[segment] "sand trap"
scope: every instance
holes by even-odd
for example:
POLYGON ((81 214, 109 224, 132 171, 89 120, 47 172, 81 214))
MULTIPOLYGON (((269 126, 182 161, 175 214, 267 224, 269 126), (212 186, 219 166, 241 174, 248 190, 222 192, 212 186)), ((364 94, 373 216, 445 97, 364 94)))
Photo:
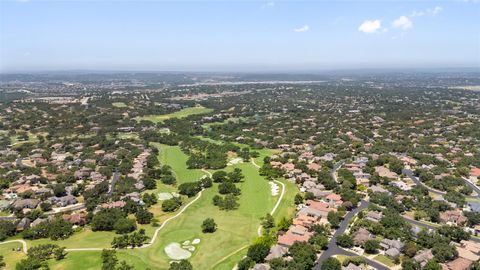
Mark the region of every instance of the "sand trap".
POLYGON ((191 243, 189 242, 191 241, 187 240, 183 242, 182 245, 185 246, 189 245, 191 243))
POLYGON ((201 240, 197 238, 198 239, 194 239, 192 242, 193 245, 195 245, 199 244, 201 240))
POLYGON ((167 200, 173 198, 173 195, 171 193, 163 192, 164 193, 159 193, 158 195, 158 199, 162 201, 165 200, 167 200))
POLYGON ((178 243, 175 242, 168 245, 164 248, 164 250, 168 257, 174 260, 181 260, 190 258, 192 254, 190 251, 183 249, 179 243, 178 243))
POLYGON ((269 182, 271 187, 271 192, 272 196, 277 196, 279 193, 279 187, 276 183, 272 182, 269 182))
POLYGON ((235 158, 231 160, 226 164, 229 165, 233 165, 238 164, 243 162, 243 159, 241 158, 235 158))
POLYGON ((195 248, 194 246, 183 246, 183 248, 188 250, 192 252, 196 249, 195 248))

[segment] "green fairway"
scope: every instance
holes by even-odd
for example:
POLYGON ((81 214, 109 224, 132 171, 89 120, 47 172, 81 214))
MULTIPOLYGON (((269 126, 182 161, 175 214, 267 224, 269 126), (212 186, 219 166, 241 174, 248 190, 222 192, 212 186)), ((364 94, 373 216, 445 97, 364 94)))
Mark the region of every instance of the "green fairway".
POLYGON ((155 123, 159 123, 171 118, 183 118, 187 117, 191 115, 203 114, 208 113, 213 111, 213 109, 206 108, 202 106, 194 106, 196 107, 191 107, 183 109, 179 111, 168 114, 160 115, 150 115, 136 118, 137 121, 145 120, 150 121, 155 123))
POLYGON ((4 256, 4 261, 6 265, 5 269, 15 269, 15 264, 26 256, 22 251, 18 251, 15 249, 23 247, 20 243, 13 242, 15 243, 0 244, 0 255, 4 256))
POLYGON ((112 105, 113 107, 122 108, 129 107, 123 102, 113 102, 112 105))

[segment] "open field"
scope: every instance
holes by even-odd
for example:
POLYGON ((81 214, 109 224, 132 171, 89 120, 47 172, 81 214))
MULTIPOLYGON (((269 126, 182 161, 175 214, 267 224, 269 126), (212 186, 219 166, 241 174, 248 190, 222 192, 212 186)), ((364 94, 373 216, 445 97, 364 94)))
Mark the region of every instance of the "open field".
POLYGON ((374 259, 390 267, 394 267, 396 265, 393 261, 393 260, 384 255, 380 254, 376 256, 375 255, 374 259))
POLYGON ((206 108, 202 106, 196 106, 194 107, 186 108, 179 111, 168 114, 160 115, 150 115, 136 118, 137 121, 145 120, 150 121, 155 123, 159 123, 172 118, 183 118, 187 117, 191 115, 203 114, 208 113, 213 111, 213 109, 206 108))

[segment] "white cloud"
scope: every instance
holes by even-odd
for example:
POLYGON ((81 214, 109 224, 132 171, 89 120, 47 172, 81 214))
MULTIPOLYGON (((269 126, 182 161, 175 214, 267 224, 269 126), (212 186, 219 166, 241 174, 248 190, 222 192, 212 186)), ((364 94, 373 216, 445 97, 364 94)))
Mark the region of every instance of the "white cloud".
POLYGON ((403 30, 407 30, 413 27, 413 23, 408 17, 404 16, 401 16, 397 19, 392 22, 393 27, 402 29, 403 30))
POLYGON ((262 8, 266 8, 273 7, 275 6, 275 2, 271 1, 269 2, 268 2, 263 5, 262 4, 262 8))
POLYGON ((436 15, 442 11, 444 9, 440 6, 436 6, 433 8, 429 8, 425 10, 421 11, 413 11, 410 16, 411 17, 419 17, 428 15, 432 15, 432 16, 436 15))
POLYGON ((309 25, 306 25, 302 26, 303 27, 293 29, 293 31, 298 32, 306 32, 310 30, 309 25))
POLYGON ((381 28, 381 21, 377 19, 378 20, 367 20, 362 23, 359 27, 358 30, 362 32, 370 34, 373 33, 377 33, 381 28))

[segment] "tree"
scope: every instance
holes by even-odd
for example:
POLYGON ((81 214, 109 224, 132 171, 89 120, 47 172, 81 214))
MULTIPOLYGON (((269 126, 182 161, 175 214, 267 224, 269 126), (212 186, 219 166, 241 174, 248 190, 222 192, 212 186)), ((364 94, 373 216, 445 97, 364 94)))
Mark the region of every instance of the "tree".
POLYGON ((65 252, 65 247, 60 247, 54 250, 54 258, 57 260, 61 260, 65 258, 67 254, 66 250, 65 252))
POLYGON ((198 182, 191 182, 183 183, 178 186, 179 193, 186 196, 191 197, 195 196, 198 192, 200 192, 202 188, 201 186, 201 182, 200 181, 198 182))
POLYGON ((174 197, 173 198, 163 201, 162 206, 162 211, 167 212, 172 212, 177 210, 182 204, 182 202, 180 198, 174 197))
POLYGON ((376 240, 367 240, 364 244, 364 248, 366 253, 372 254, 376 253, 379 247, 379 242, 376 240))
POLYGON ((217 171, 212 174, 212 176, 213 182, 218 183, 220 183, 226 180, 227 178, 227 173, 224 171, 217 171))
POLYGON ((219 193, 222 194, 230 194, 239 195, 240 193, 240 191, 233 182, 225 181, 227 182, 220 183, 218 187, 219 193))
POLYGON ((457 257, 458 253, 455 247, 450 245, 447 243, 438 243, 432 248, 432 252, 437 262, 445 262, 453 259, 457 257))
POLYGON ((147 210, 142 207, 140 207, 136 213, 135 215, 136 219, 139 224, 149 224, 151 221, 153 217, 153 214, 147 210))
POLYGON ((190 262, 186 260, 182 260, 179 262, 172 262, 170 265, 170 266, 169 270, 193 270, 193 268, 190 262))
POLYGON ((425 265, 423 269, 424 270, 442 270, 442 268, 436 261, 432 259, 433 260, 429 260, 425 265))
POLYGON ((6 263, 4 261, 4 256, 2 255, 0 255, 0 268, 2 268, 6 266, 6 263))
POLYGON ((294 198, 294 201, 296 205, 301 204, 303 203, 304 199, 301 194, 297 193, 294 198))
POLYGON ((230 181, 234 183, 236 183, 241 182, 244 177, 244 175, 242 173, 241 169, 237 168, 236 167, 233 171, 228 173, 227 176, 230 181))
POLYGON ((352 237, 346 234, 342 234, 336 237, 336 243, 340 246, 346 248, 354 247, 353 246, 354 242, 352 237))
POLYGON ((110 231, 114 229, 114 225, 116 221, 120 219, 125 217, 125 213, 119 209, 115 208, 112 208, 108 209, 103 209, 96 213, 93 217, 91 223, 91 227, 93 231, 110 231))
POLYGON ((203 188, 208 188, 212 187, 213 183, 212 184, 212 179, 209 177, 205 177, 201 179, 201 181, 203 188))
POLYGON ((213 218, 208 218, 204 220, 201 226, 203 234, 204 233, 211 233, 215 232, 217 228, 217 224, 215 222, 213 218))
POLYGON ((239 261, 237 268, 238 266, 238 270, 248 270, 252 268, 255 264, 255 263, 250 257, 246 257, 239 261))
POLYGON ((262 243, 252 244, 248 249, 247 254, 248 258, 249 257, 254 261, 258 263, 263 262, 266 256, 268 255, 270 248, 269 246, 262 243))
POLYGON ((310 238, 308 242, 314 246, 318 252, 327 248, 328 244, 328 239, 326 236, 318 234, 315 234, 310 238))
POLYGON ((135 220, 127 218, 120 218, 122 219, 118 219, 114 224, 114 230, 115 230, 117 234, 124 234, 129 233, 135 230, 136 229, 136 225, 135 220))
POLYGON ((323 262, 321 266, 321 270, 341 270, 341 264, 339 260, 333 257, 329 257, 323 262))
POLYGON ((333 211, 329 211, 327 217, 328 222, 333 226, 331 227, 338 228, 342 218, 339 213, 333 211))
POLYGON ((405 255, 411 258, 416 254, 418 250, 417 245, 413 242, 407 242, 404 247, 404 251, 405 255))
POLYGON ((288 252, 292 256, 295 269, 301 270, 303 269, 305 270, 310 269, 314 266, 317 256, 316 258, 316 253, 315 249, 311 244, 304 242, 295 242, 290 248, 288 252))
POLYGON ((271 214, 267 213, 265 217, 263 218, 262 223, 262 227, 266 229, 270 229, 275 227, 275 222, 273 216, 271 214))
POLYGON ((163 175, 160 180, 161 180, 161 182, 167 185, 172 185, 176 184, 176 180, 175 176, 171 175, 163 175))
POLYGON ((238 199, 235 195, 231 194, 227 194, 229 195, 226 195, 222 202, 220 206, 221 209, 226 210, 232 210, 237 209, 239 205, 237 201, 238 201, 238 199))
POLYGON ((421 265, 417 262, 411 259, 406 259, 402 261, 402 270, 419 270, 421 269, 421 265))

